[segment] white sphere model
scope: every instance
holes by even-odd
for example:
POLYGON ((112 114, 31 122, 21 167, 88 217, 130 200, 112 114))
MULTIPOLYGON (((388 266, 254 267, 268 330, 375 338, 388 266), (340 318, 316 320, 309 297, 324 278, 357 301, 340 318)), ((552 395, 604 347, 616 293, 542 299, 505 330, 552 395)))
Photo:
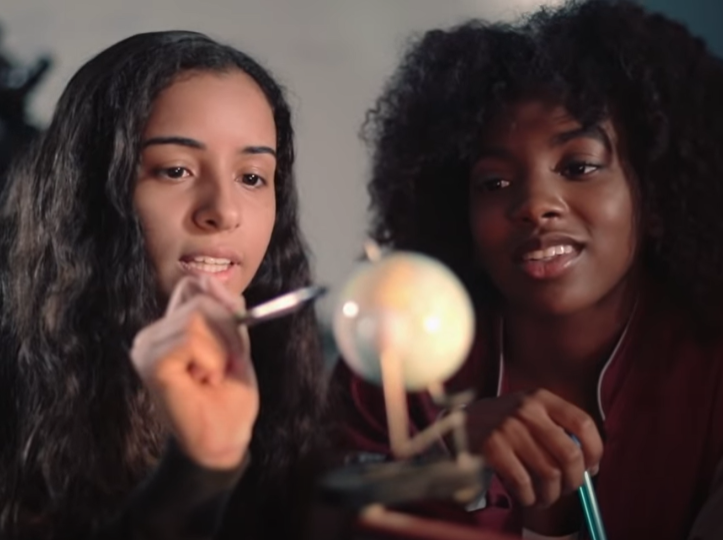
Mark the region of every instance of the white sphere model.
POLYGON ((377 261, 363 263, 351 276, 341 291, 334 312, 333 328, 336 341, 344 359, 353 371, 367 381, 381 385, 380 357, 383 353, 393 355, 401 362, 404 386, 409 391, 423 390, 431 384, 444 382, 459 369, 469 354, 474 334, 474 312, 467 292, 455 275, 444 265, 430 257, 409 252, 394 252, 377 261))

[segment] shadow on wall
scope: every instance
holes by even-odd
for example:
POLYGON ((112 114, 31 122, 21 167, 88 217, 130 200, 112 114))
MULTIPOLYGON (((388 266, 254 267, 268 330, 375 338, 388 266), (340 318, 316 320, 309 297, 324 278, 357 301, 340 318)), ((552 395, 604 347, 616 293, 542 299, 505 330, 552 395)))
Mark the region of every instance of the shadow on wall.
POLYGON ((0 26, 0 202, 6 183, 6 175, 11 163, 19 154, 39 133, 38 128, 30 124, 27 118, 27 103, 30 94, 45 75, 51 65, 51 60, 47 57, 41 57, 32 66, 20 66, 13 62, 10 56, 2 50, 2 29, 0 26))

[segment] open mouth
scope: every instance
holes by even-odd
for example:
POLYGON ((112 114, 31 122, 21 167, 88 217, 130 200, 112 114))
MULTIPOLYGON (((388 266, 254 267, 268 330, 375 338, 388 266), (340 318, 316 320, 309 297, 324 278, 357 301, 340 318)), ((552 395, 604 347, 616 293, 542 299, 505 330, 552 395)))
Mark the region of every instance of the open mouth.
POLYGON ((573 253, 576 249, 574 246, 568 244, 566 245, 557 245, 546 248, 525 253, 522 257, 523 261, 549 261, 558 256, 565 255, 573 253))
POLYGON ((583 250, 583 246, 573 243, 562 243, 539 249, 532 250, 522 253, 518 260, 518 263, 522 270, 530 277, 534 279, 553 279, 561 276, 577 261, 583 250))
POLYGON ((205 256, 194 256, 192 257, 185 257, 180 260, 180 263, 183 269, 191 273, 197 273, 220 274, 227 272, 238 264, 228 258, 220 258, 205 256))

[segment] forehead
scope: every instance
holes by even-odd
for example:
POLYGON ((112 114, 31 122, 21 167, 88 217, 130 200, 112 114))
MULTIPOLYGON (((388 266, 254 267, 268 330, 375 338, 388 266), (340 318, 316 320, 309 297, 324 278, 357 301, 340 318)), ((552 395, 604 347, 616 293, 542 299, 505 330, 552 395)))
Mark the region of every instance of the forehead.
POLYGON ((179 77, 160 93, 155 100, 146 127, 146 136, 196 134, 220 132, 226 136, 243 134, 250 139, 258 139, 254 144, 274 145, 275 141, 275 126, 272 109, 262 90, 252 78, 239 70, 226 73, 192 72, 179 77))
MULTIPOLYGON (((503 142, 508 139, 515 139, 532 136, 548 137, 563 133, 582 129, 584 127, 578 119, 563 106, 559 104, 540 100, 523 100, 507 104, 499 114, 494 115, 484 128, 482 136, 483 144, 503 142)), ((601 128, 614 144, 617 140, 617 132, 613 123, 608 117, 595 124, 601 128)))

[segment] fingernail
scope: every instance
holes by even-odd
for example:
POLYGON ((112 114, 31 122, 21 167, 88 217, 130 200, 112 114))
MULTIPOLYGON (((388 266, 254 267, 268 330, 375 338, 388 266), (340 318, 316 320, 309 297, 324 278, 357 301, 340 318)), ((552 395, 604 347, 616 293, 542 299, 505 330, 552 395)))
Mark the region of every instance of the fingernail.
POLYGON ((591 476, 595 476, 598 474, 599 470, 599 466, 594 466, 588 470, 588 472, 591 476))

